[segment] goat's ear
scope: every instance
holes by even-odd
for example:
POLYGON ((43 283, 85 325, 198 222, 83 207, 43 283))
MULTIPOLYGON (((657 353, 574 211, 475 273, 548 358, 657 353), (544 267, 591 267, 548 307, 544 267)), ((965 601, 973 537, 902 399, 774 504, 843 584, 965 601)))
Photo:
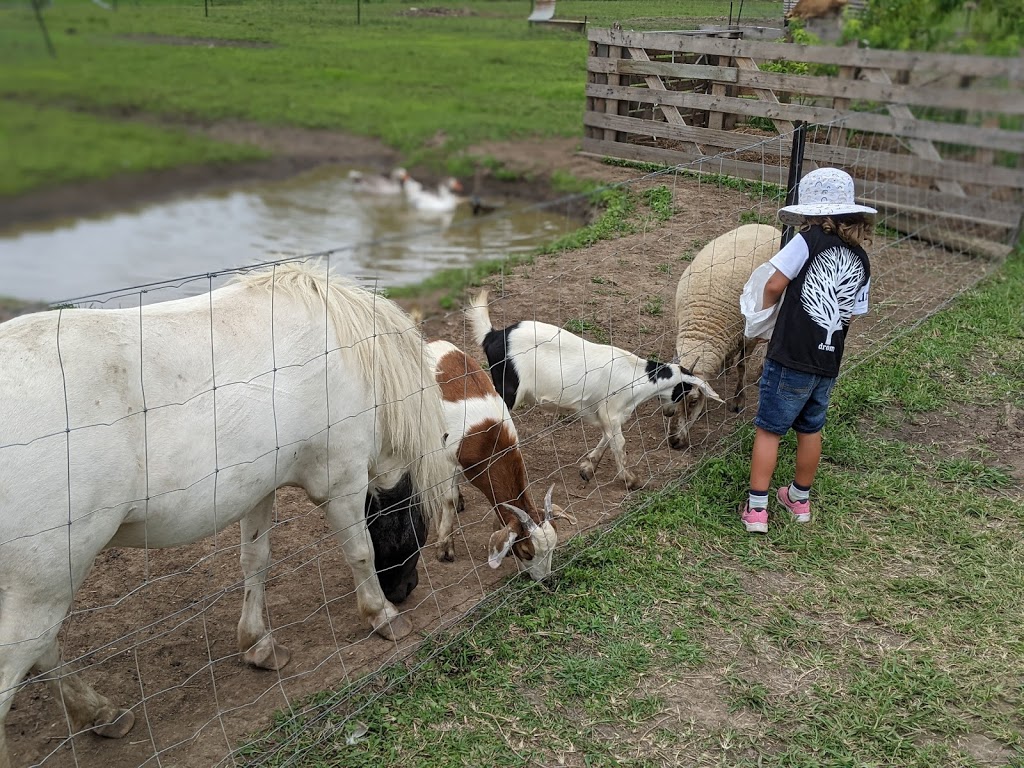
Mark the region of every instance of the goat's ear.
POLYGON ((681 378, 684 382, 696 387, 709 398, 718 402, 724 402, 722 398, 714 391, 708 383, 699 377, 683 373, 681 378))
POLYGON ((576 526, 578 523, 576 517, 571 513, 556 505, 552 505, 550 514, 547 518, 552 521, 560 519, 566 519, 571 525, 576 526))
POLYGON ((490 535, 488 549, 489 553, 488 560, 488 564, 492 569, 496 569, 500 566, 502 561, 509 552, 517 537, 516 532, 512 530, 510 526, 505 526, 490 535))
POLYGON ((553 483, 545 495, 544 502, 544 510, 545 520, 551 522, 557 519, 566 519, 573 525, 577 525, 577 520, 572 514, 565 511, 559 506, 552 503, 552 498, 554 487, 553 483))

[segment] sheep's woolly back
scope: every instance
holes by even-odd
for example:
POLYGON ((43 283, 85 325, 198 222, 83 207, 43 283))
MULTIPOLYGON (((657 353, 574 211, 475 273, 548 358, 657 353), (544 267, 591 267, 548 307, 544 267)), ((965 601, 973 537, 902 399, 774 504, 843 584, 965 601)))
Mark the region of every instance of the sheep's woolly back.
POLYGON ((739 307, 739 299, 744 285, 755 268, 768 260, 780 249, 781 232, 774 227, 762 224, 749 224, 741 226, 714 239, 699 252, 680 279, 676 295, 677 337, 677 353, 680 364, 702 378, 714 378, 742 342, 744 323, 739 307))
POLYGON ((317 314, 325 313, 331 317, 340 350, 351 350, 377 405, 383 447, 411 471, 414 485, 421 494, 431 517, 439 520, 441 492, 450 476, 443 453, 444 418, 426 343, 411 318, 392 301, 328 271, 321 263, 302 262, 284 264, 241 276, 235 281, 248 287, 298 299, 317 314))

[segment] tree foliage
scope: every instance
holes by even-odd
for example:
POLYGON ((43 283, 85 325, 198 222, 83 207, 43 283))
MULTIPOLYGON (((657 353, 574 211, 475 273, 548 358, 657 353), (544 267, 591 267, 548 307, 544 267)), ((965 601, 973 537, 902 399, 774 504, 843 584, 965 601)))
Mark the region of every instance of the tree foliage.
POLYGON ((844 31, 845 39, 860 39, 867 47, 912 50, 939 50, 996 55, 1019 55, 1024 42, 1024 17, 1020 0, 870 0, 862 17, 848 19, 844 31))

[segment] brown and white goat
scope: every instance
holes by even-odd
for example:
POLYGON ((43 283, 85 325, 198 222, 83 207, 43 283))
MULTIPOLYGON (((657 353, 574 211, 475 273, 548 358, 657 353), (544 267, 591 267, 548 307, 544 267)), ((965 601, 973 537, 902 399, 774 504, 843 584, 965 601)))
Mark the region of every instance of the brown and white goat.
POLYGON ((533 580, 539 581, 550 575, 552 556, 558 539, 553 520, 564 518, 575 524, 573 516, 552 503, 553 484, 545 496, 543 511, 536 506, 529 491, 526 468, 518 443, 518 436, 506 405, 494 388, 490 377, 477 362, 447 341, 433 341, 427 347, 434 360, 436 380, 441 392, 447 433, 446 450, 453 465, 452 490, 438 526, 439 560, 454 560, 453 533, 455 511, 461 498, 458 488, 460 480, 466 479, 486 497, 497 515, 496 528, 489 541, 488 564, 496 569, 511 549, 533 580))

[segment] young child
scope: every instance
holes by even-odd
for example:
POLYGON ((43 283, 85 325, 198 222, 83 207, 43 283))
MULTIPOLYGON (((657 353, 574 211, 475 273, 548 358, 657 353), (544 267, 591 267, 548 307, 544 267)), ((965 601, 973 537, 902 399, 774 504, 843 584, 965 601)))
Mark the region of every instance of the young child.
POLYGON ((792 484, 778 488, 777 499, 800 524, 811 520, 809 494, 819 463, 826 412, 842 358, 846 332, 853 316, 867 313, 871 265, 862 244, 870 244, 875 209, 855 203, 853 178, 840 169, 822 168, 809 173, 799 182, 799 204, 781 208, 778 219, 800 230, 770 261, 776 270, 765 284, 762 307, 774 306, 786 291, 768 347, 760 385, 748 499, 739 510, 747 532, 766 533, 768 528, 768 492, 776 464, 780 438, 792 428, 797 434, 796 472, 792 484))

